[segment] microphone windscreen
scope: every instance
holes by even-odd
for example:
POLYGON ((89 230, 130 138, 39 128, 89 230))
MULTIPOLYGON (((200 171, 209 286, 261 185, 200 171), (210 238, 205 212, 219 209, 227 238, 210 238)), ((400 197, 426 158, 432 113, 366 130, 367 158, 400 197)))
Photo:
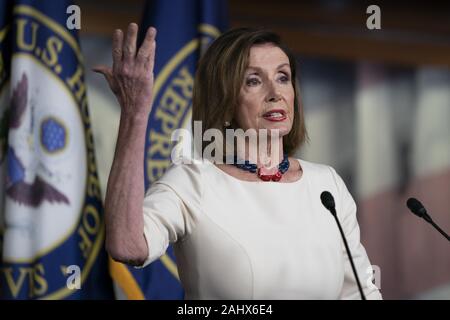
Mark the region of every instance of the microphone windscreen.
POLYGON ((321 199, 322 204, 329 210, 331 210, 335 208, 335 205, 334 198, 330 192, 326 191, 322 192, 320 197, 321 199))
POLYGON ((407 201, 407 206, 410 210, 412 212, 416 215, 420 217, 423 217, 425 213, 426 215, 426 210, 420 201, 414 198, 409 198, 407 201))

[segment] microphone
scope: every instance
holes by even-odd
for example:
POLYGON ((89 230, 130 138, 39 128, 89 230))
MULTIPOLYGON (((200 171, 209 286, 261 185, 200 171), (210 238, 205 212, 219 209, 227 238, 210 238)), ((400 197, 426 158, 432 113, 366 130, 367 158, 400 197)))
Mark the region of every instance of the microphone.
POLYGON ((353 260, 351 252, 349 247, 344 233, 340 223, 337 217, 334 198, 329 191, 322 192, 320 197, 322 203, 327 210, 329 210, 335 219, 337 224, 343 241, 350 261, 354 276, 356 280, 361 297, 362 300, 366 300, 356 269, 353 260))
POLYGON ((421 202, 415 198, 409 198, 407 201, 407 206, 410 210, 410 211, 420 218, 422 218, 429 223, 445 237, 446 237, 446 239, 450 241, 450 238, 448 234, 447 234, 434 222, 421 202))

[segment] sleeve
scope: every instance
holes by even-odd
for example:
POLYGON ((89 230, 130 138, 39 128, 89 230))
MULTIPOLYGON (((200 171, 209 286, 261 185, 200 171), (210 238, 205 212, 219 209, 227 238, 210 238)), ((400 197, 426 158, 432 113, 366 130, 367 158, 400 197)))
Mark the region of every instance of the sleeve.
MULTIPOLYGON (((373 269, 365 249, 360 241, 360 231, 356 215, 356 206, 355 202, 342 179, 333 169, 331 169, 338 189, 339 198, 336 204, 337 208, 337 214, 348 243, 359 279, 363 290, 367 300, 378 300, 383 299, 380 292, 373 282, 373 269)), ((345 300, 354 299, 360 299, 360 294, 344 244, 342 242, 342 247, 344 258, 344 281, 342 290, 339 298, 345 300)))
POLYGON ((195 226, 195 223, 200 211, 201 189, 201 183, 198 179, 197 174, 193 176, 191 170, 181 169, 175 169, 150 187, 145 196, 143 205, 144 225, 144 234, 149 250, 149 254, 143 265, 136 268, 142 268, 153 262, 164 254, 170 244, 182 240, 191 233, 195 226))

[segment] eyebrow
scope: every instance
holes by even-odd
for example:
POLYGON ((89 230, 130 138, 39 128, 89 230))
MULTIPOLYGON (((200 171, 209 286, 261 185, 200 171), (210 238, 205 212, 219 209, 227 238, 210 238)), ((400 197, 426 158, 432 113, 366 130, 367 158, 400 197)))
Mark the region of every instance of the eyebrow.
MULTIPOLYGON (((290 64, 288 63, 283 63, 279 65, 279 67, 278 65, 276 69, 279 69, 285 66, 290 66, 290 64)), ((260 67, 248 66, 247 70, 248 69, 260 70, 261 71, 262 69, 260 67)))

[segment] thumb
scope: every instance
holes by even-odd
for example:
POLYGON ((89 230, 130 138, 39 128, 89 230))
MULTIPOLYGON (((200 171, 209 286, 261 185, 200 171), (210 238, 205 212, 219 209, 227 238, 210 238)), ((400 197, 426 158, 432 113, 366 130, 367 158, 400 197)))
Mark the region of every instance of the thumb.
POLYGON ((103 75, 111 88, 112 89, 114 88, 114 84, 113 79, 112 70, 110 67, 102 65, 100 65, 92 68, 92 71, 103 75))
POLYGON ((112 78, 112 71, 110 67, 102 65, 100 65, 92 68, 92 72, 93 71, 100 74, 104 75, 107 81, 108 81, 109 83, 112 78))

